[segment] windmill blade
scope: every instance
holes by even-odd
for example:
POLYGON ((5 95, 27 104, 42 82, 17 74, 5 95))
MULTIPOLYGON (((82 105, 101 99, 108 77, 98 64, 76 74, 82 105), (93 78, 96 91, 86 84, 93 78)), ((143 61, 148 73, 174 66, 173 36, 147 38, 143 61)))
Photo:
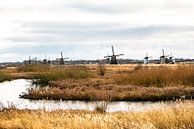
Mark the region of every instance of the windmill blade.
POLYGON ((165 56, 164 50, 162 49, 163 56, 165 56))
POLYGON ((173 57, 172 53, 170 53, 170 57, 172 57, 173 59, 174 55, 173 57))
POLYGON ((118 55, 114 55, 117 56, 123 56, 125 54, 116 54, 118 55))
POLYGON ((104 56, 104 58, 108 58, 113 56, 104 56))
POLYGON ((146 57, 148 57, 148 53, 146 51, 146 57))
POLYGON ((115 55, 114 51, 114 47, 112 45, 112 51, 113 55, 115 55))
POLYGON ((61 51, 61 57, 63 60, 63 53, 61 51))

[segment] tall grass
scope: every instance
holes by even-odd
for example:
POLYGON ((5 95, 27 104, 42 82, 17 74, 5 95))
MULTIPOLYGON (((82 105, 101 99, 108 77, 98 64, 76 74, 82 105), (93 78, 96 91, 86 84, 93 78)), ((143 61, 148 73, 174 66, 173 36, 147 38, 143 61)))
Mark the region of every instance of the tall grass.
POLYGON ((60 110, 52 111, 48 112, 44 110, 15 110, 17 109, 0 111, 0 128, 10 128, 41 129, 51 129, 55 128, 76 129, 194 129, 194 110, 193 105, 188 103, 183 105, 168 107, 163 109, 157 110, 157 109, 145 111, 137 111, 139 112, 132 111, 124 112, 102 113, 86 111, 73 111, 65 110, 67 111, 60 110))
POLYGON ((106 72, 105 62, 104 61, 100 61, 98 65, 98 71, 99 75, 104 76, 106 72))
POLYGON ((139 67, 138 69, 131 72, 123 76, 118 77, 118 78, 116 81, 117 83, 122 84, 128 84, 140 86, 155 86, 159 87, 170 86, 194 86, 194 66, 178 66, 178 67, 174 69, 163 66, 159 66, 161 67, 139 67))
POLYGON ((48 85, 50 81, 54 81, 66 79, 82 79, 90 77, 91 74, 88 68, 87 67, 79 66, 67 66, 67 67, 51 69, 50 71, 37 74, 38 75, 35 75, 36 80, 34 80, 34 83, 37 84, 42 84, 40 85, 44 86, 48 85))
POLYGON ((26 64, 28 65, 23 65, 19 67, 18 68, 18 72, 45 72, 49 70, 50 68, 50 66, 49 65, 37 64, 26 64))

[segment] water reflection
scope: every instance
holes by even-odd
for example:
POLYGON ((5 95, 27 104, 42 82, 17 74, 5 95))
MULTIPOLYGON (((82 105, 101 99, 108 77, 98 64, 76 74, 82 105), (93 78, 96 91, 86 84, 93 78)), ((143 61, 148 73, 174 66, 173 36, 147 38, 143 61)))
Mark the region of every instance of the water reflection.
MULTIPOLYGON (((21 99, 20 100, 19 95, 27 91, 27 88, 32 87, 31 82, 30 80, 20 79, 19 80, 15 80, 7 82, 0 83, 0 103, 2 103, 6 108, 11 103, 17 107, 15 108, 24 109, 44 109, 49 110, 62 109, 81 110, 94 110, 96 106, 96 102, 73 101, 61 101, 41 100, 33 100, 21 99)), ((174 104, 178 102, 175 102, 129 102, 112 102, 108 104, 107 110, 108 112, 119 111, 129 111, 127 110, 134 111, 138 111, 154 109, 162 108, 162 107, 174 105, 174 104)))

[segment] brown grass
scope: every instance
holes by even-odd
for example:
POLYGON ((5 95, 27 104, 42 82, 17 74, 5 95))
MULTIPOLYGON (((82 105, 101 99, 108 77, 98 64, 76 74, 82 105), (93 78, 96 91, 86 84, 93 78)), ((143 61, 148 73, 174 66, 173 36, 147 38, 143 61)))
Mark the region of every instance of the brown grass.
MULTIPOLYGON (((179 98, 189 99, 194 97, 194 65, 152 65, 154 66, 146 65, 104 65, 106 73, 103 77, 99 75, 99 65, 84 65, 77 67, 80 69, 72 69, 68 70, 69 72, 53 72, 51 71, 56 71, 56 68, 52 68, 50 71, 41 73, 39 78, 42 82, 46 84, 46 88, 29 89, 29 92, 23 96, 23 98, 38 99, 53 99, 76 100, 107 100, 107 98, 111 98, 111 100, 118 101, 122 100, 133 101, 146 101, 150 100, 152 101, 181 99, 179 98), (97 74, 93 77, 93 72, 97 74), (88 74, 88 70, 91 74, 88 74)), ((63 70, 68 67, 64 67, 63 70)))
POLYGON ((56 129, 60 128, 71 129, 132 129, 189 129, 194 129, 194 109, 193 104, 187 102, 187 104, 170 107, 158 110, 152 110, 137 112, 129 112, 131 111, 126 112, 104 113, 93 112, 87 111, 71 111, 65 110, 67 111, 58 110, 49 112, 42 110, 22 110, 10 109, 0 111, 0 128, 14 128, 37 129, 56 129))
POLYGON ((61 99, 66 100, 85 100, 89 101, 94 100, 107 100, 118 101, 122 100, 131 101, 146 101, 171 100, 179 99, 184 97, 184 99, 189 99, 194 97, 194 87, 186 87, 182 86, 176 87, 163 87, 165 88, 153 87, 134 86, 130 85, 119 85, 111 83, 111 80, 95 79, 89 79, 77 80, 69 79, 71 80, 55 81, 51 82, 49 86, 48 87, 38 88, 29 89, 28 94, 24 95, 23 98, 36 99, 52 99, 57 100, 61 99))
POLYGON ((12 79, 12 78, 9 72, 5 71, 0 71, 0 82, 6 81, 12 79))
POLYGON ((119 84, 129 84, 139 86, 147 86, 145 87, 152 86, 160 87, 169 86, 193 86, 194 84, 194 66, 179 66, 176 68, 172 68, 174 69, 165 66, 155 67, 142 67, 138 66, 134 71, 131 71, 124 75, 118 77, 118 78, 116 82, 119 84))

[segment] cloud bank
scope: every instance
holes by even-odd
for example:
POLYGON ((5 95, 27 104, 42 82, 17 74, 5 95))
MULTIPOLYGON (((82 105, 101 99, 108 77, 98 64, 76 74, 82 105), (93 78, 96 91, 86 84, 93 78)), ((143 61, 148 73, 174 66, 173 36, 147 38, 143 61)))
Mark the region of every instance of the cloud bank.
POLYGON ((40 0, 13 0, 0 0, 0 58, 0 62, 9 61, 21 61, 28 58, 29 55, 43 59, 46 53, 48 57, 54 59, 60 55, 61 50, 64 54, 72 59, 99 59, 111 52, 110 46, 114 44, 116 53, 124 53, 123 58, 134 58, 143 59, 147 51, 154 58, 158 58, 161 54, 161 49, 165 49, 167 53, 173 53, 177 57, 194 58, 194 21, 194 3, 190 0, 140 0, 132 1, 134 0, 123 1, 109 0, 105 1, 99 0, 82 0, 84 1, 76 0, 40 0))

